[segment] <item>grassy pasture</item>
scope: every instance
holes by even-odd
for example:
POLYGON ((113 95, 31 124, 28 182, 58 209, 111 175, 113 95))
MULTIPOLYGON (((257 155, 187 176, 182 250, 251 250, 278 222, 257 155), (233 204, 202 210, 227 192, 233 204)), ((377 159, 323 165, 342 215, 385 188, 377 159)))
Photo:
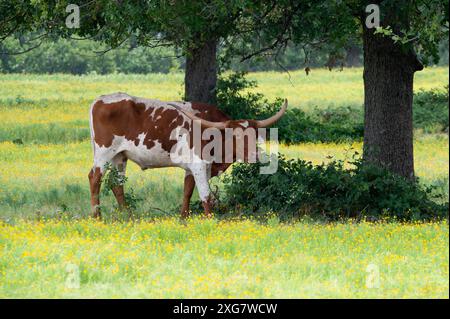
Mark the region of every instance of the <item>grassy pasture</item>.
MULTIPOLYGON (((112 75, 93 75, 77 76, 60 74, 52 75, 38 75, 0 74, 0 94, 2 102, 20 97, 37 101, 41 100, 71 102, 75 105, 82 101, 87 100, 89 104, 96 97, 102 94, 123 91, 133 95, 169 100, 177 100, 182 96, 184 75, 180 73, 169 74, 127 75, 120 74, 112 75)), ((349 68, 342 71, 337 70, 315 69, 307 76, 304 71, 293 71, 288 74, 280 72, 258 72, 249 74, 249 79, 258 81, 258 88, 253 90, 263 93, 268 99, 272 100, 278 97, 288 98, 291 106, 304 108, 310 106, 325 107, 329 105, 363 105, 363 91, 362 68, 349 68)), ((444 67, 432 67, 416 73, 414 91, 422 89, 427 90, 438 87, 443 87, 449 81, 448 68, 444 67)), ((85 110, 88 105, 79 105, 80 110, 85 110)))
POLYGON ((319 225, 300 223, 282 226, 271 220, 266 226, 252 221, 224 221, 192 219, 185 226, 172 218, 152 222, 106 224, 89 220, 67 223, 56 221, 41 223, 19 223, 15 226, 0 224, 0 243, 3 247, 0 257, 0 297, 31 297, 144 298, 326 298, 448 298, 448 227, 447 223, 423 224, 337 224, 319 225), (66 282, 74 277, 79 280, 79 287, 66 282))
MULTIPOLYGON (((0 216, 7 220, 39 214, 52 216, 61 212, 70 216, 86 216, 89 212, 89 192, 87 175, 92 163, 91 145, 89 141, 62 144, 18 145, 8 142, 0 143, 0 160, 2 164, 2 172, 0 176, 0 216)), ((144 199, 139 210, 140 214, 155 216, 163 214, 154 207, 159 208, 170 214, 175 213, 181 203, 184 172, 177 168, 165 168, 143 171, 133 163, 127 166, 128 183, 126 187, 131 188, 144 199)), ((426 183, 440 185, 445 192, 448 186, 449 155, 448 136, 433 136, 419 138, 415 143, 415 158, 417 175, 426 183)), ((361 151, 362 143, 346 144, 314 144, 310 143, 288 146, 280 145, 280 151, 292 158, 302 158, 318 164, 330 160, 330 155, 340 159, 348 158, 353 154, 353 150, 361 151)), ((106 212, 112 210, 115 203, 113 196, 102 197, 106 212)), ((216 177, 212 183, 221 183, 216 177)), ((193 200, 198 198, 195 191, 193 200)))
MULTIPOLYGON (((91 145, 88 139, 88 111, 91 101, 101 94, 124 91, 135 95, 177 101, 181 96, 183 75, 151 75, 72 76, 68 75, 0 75, 0 297, 321 297, 419 297, 448 297, 448 223, 408 224, 313 224, 306 221, 284 226, 272 218, 266 226, 253 221, 207 221, 195 218, 182 226, 175 217, 181 200, 183 171, 175 168, 142 171, 134 164, 129 164, 127 189, 132 188, 143 200, 138 210, 145 220, 136 223, 96 222, 85 218, 89 210, 87 174, 92 162, 91 145), (371 263, 380 269, 380 289, 366 289, 367 268, 371 263), (69 264, 75 264, 80 272, 80 289, 68 289, 65 283, 69 264)), ((260 84, 256 90, 270 98, 287 97, 292 107, 301 107, 308 111, 315 107, 350 105, 361 106, 363 101, 362 69, 347 69, 343 71, 314 70, 308 77, 301 71, 291 72, 291 79, 284 73, 269 72, 250 74, 260 84)), ((438 185, 441 191, 448 192, 449 148, 448 135, 418 135, 415 139, 415 161, 417 174, 424 183, 438 185)), ((361 151, 361 143, 345 144, 308 143, 281 147, 280 151, 290 157, 297 157, 317 163, 330 160, 328 156, 344 159, 352 154, 352 149, 361 151)), ((416 74, 415 90, 441 88, 448 82, 448 68, 432 68, 416 74)), ((113 211, 113 196, 107 196, 102 203, 108 213, 113 211)))

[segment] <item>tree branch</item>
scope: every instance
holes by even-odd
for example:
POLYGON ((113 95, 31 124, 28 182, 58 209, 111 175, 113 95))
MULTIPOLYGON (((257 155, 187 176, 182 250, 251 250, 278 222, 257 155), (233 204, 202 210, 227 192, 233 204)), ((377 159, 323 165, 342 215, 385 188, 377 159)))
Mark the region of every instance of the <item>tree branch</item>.
POLYGON ((31 51, 32 50, 39 47, 42 43, 42 41, 41 41, 36 45, 23 51, 17 52, 0 52, 0 54, 11 55, 17 55, 24 54, 31 51))

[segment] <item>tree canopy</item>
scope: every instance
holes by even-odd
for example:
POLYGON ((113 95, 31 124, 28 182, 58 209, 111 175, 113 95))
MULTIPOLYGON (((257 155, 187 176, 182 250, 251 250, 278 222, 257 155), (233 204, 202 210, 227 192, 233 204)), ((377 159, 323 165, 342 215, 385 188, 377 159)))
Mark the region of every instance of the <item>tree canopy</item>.
POLYGON ((332 60, 341 58, 343 50, 351 43, 362 41, 364 54, 365 111, 365 158, 406 177, 414 177, 412 141, 412 102, 413 74, 425 65, 439 60, 439 44, 448 37, 449 19, 448 0, 232 0, 167 0, 129 1, 89 0, 77 1, 77 7, 69 6, 70 0, 26 0, 16 1, 0 0, 0 41, 14 35, 23 42, 37 43, 23 49, 30 50, 44 38, 87 38, 106 43, 111 50, 130 40, 137 46, 157 47, 162 46, 177 46, 186 57, 185 80, 185 99, 209 102, 214 101, 218 70, 216 58, 218 42, 227 50, 224 61, 240 56, 241 61, 266 54, 277 55, 290 43, 302 46, 307 58, 315 50, 326 47, 332 60), (79 9, 79 20, 75 28, 69 27, 66 20, 79 9))

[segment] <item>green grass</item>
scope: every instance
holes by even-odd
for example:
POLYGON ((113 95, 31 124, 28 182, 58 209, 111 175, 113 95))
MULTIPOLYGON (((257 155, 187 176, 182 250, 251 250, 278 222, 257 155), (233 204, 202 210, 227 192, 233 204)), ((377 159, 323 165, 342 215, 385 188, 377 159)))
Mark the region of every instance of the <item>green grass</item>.
POLYGON ((275 220, 264 226, 253 221, 222 221, 193 219, 184 226, 175 219, 160 219, 154 222, 105 224, 89 220, 67 223, 59 221, 32 223, 21 222, 15 225, 0 225, 0 243, 3 247, 0 257, 0 297, 25 298, 117 298, 358 298, 449 298, 448 266, 448 227, 447 223, 421 224, 319 224, 297 223, 290 225, 279 225, 275 220), (79 286, 67 284, 68 277, 79 281, 79 286))
MULTIPOLYGON (((0 124, 0 141, 11 141, 20 139, 23 143, 66 143, 85 139, 89 137, 88 124, 89 107, 93 100, 100 95, 119 91, 123 91, 134 95, 165 100, 180 100, 183 94, 183 74, 174 74, 124 75, 118 74, 105 76, 97 75, 78 76, 57 74, 53 75, 0 74, 0 115, 2 120, 0 124)), ((265 72, 249 74, 249 78, 258 81, 259 85, 254 91, 261 92, 270 100, 283 97, 288 97, 290 107, 298 107, 308 112, 318 109, 324 109, 342 106, 361 108, 363 101, 362 68, 350 68, 343 71, 330 71, 322 69, 314 70, 308 77, 302 70, 290 73, 291 79, 287 73, 265 72)), ((422 89, 443 88, 448 82, 448 68, 441 67, 426 69, 416 74, 414 90, 417 92, 422 89)))
MULTIPOLYGON (((92 149, 89 141, 75 143, 38 145, 18 145, 8 142, 0 143, 0 161, 2 165, 2 172, 0 176, 0 219, 9 220, 24 217, 34 218, 37 213, 47 216, 52 216, 62 213, 69 216, 87 216, 89 212, 89 189, 87 175, 92 163, 92 149)), ((137 214, 143 217, 178 214, 178 208, 181 203, 184 172, 178 168, 163 168, 143 171, 133 163, 127 166, 128 181, 126 187, 127 192, 132 187, 136 194, 143 199, 138 206, 137 214), (162 213, 159 209, 167 213, 162 213)), ((441 192, 448 193, 448 161, 449 151, 448 136, 444 135, 422 136, 415 141, 415 151, 416 173, 424 183, 438 185, 441 192)), ((362 143, 346 144, 315 144, 309 143, 289 146, 281 146, 279 151, 291 158, 301 158, 317 164, 329 161, 331 156, 338 159, 349 159, 355 150, 361 152, 362 143)), ((114 211, 115 200, 112 195, 101 197, 105 212, 114 211)), ((221 183, 216 177, 212 183, 221 183)), ((193 200, 198 198, 195 191, 193 200)))
MULTIPOLYGON (((263 225, 254 221, 202 220, 196 218, 185 225, 179 223, 175 216, 182 197, 183 171, 175 168, 156 169, 143 172, 133 163, 128 166, 126 191, 132 188, 142 199, 136 212, 143 218, 137 223, 113 222, 115 201, 111 195, 102 198, 106 220, 102 223, 86 219, 89 212, 89 196, 87 175, 92 162, 88 125, 88 109, 92 100, 101 94, 123 91, 136 95, 167 100, 181 99, 183 74, 83 76, 57 75, 14 75, 0 75, 0 292, 0 297, 161 297, 184 298, 208 297, 303 297, 448 298, 448 223, 406 224, 393 223, 369 224, 315 224, 304 221, 289 225, 279 224, 275 217, 263 225), (79 290, 66 287, 67 267, 73 264, 79 269, 81 284, 79 290), (375 264, 380 272, 380 288, 368 289, 365 284, 369 264, 375 264)), ((314 70, 308 77, 301 71, 291 72, 291 81, 286 73, 255 73, 248 76, 259 81, 259 90, 269 98, 288 97, 291 106, 309 110, 344 105, 362 106, 362 69, 347 69, 342 72, 336 71, 314 70)), ((417 134, 415 141, 415 170, 423 183, 438 185, 441 192, 448 193, 448 134, 436 135, 417 134)), ((308 143, 281 147, 280 151, 292 158, 301 158, 317 163, 330 160, 328 156, 342 159, 350 156, 354 150, 361 151, 362 143, 342 144, 308 143)), ((448 81, 448 68, 432 68, 416 74, 415 90, 443 87, 448 81)))
MULTIPOLYGON (((182 98, 184 74, 180 73, 167 74, 129 75, 122 74, 108 75, 91 75, 77 76, 60 74, 48 75, 0 74, 0 95, 3 100, 20 98, 33 100, 40 99, 51 101, 91 101, 98 96, 103 94, 122 91, 135 95, 166 100, 174 100, 182 98)), ((258 81, 258 87, 255 91, 261 92, 270 100, 277 98, 288 98, 292 106, 302 108, 316 105, 320 107, 331 105, 363 105, 363 93, 362 68, 348 68, 343 71, 336 70, 314 69, 308 77, 304 71, 294 71, 289 73, 277 72, 259 72, 249 74, 249 79, 258 81)), ((448 67, 432 67, 416 73, 414 89, 417 93, 421 88, 427 90, 438 87, 443 87, 449 80, 448 67)))
MULTIPOLYGON (((91 147, 89 142, 88 111, 91 101, 100 94, 117 91, 125 91, 133 94, 163 99, 178 99, 182 94, 182 74, 118 75, 101 76, 97 75, 80 76, 64 75, 0 75, 0 115, 2 120, 0 124, 0 160, 2 164, 0 175, 0 217, 6 220, 42 214, 52 216, 61 212, 75 216, 86 216, 89 210, 89 195, 87 177, 92 161, 91 147)), ((299 103, 313 105, 315 100, 320 105, 362 103, 362 68, 340 71, 314 70, 308 77, 301 71, 291 72, 291 85, 287 73, 253 73, 248 76, 260 83, 259 90, 271 99, 288 94, 294 107, 299 103)), ((176 214, 182 193, 182 171, 174 168, 153 170, 142 172, 133 163, 128 168, 129 185, 143 199, 138 209, 141 215, 164 215, 158 208, 170 214, 176 214)), ((440 191, 448 194, 448 135, 418 135, 415 144, 416 173, 425 183, 439 186, 440 191)), ((308 143, 288 147, 282 146, 281 151, 289 157, 300 158, 318 163, 328 160, 328 156, 342 159, 351 156, 350 148, 361 151, 361 144, 314 144, 308 143)), ((441 87, 448 81, 447 68, 431 68, 417 74, 415 89, 441 87)), ((110 196, 102 202, 106 211, 113 210, 114 200, 110 196)))
MULTIPOLYGON (((307 76, 304 71, 296 71, 290 73, 290 77, 287 73, 273 72, 263 72, 250 74, 249 78, 258 81, 258 88, 254 90, 260 92, 270 99, 278 97, 285 97, 290 101, 290 105, 308 111, 315 107, 322 109, 328 106, 347 106, 351 105, 359 107, 363 105, 364 97, 363 77, 362 68, 349 68, 342 71, 337 70, 329 71, 326 69, 315 69, 307 76)), ((417 92, 421 89, 428 90, 435 88, 442 88, 449 82, 448 67, 438 67, 436 68, 428 68, 421 72, 415 73, 414 86, 414 91, 417 92)))

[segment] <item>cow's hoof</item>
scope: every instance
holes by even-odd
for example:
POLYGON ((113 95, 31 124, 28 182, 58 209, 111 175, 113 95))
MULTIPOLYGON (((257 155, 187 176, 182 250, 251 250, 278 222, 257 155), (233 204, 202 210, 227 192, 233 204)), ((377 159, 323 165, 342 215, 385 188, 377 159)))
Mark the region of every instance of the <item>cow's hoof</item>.
POLYGON ((91 212, 93 218, 96 219, 101 220, 101 215, 99 207, 97 207, 97 206, 93 208, 91 212))

